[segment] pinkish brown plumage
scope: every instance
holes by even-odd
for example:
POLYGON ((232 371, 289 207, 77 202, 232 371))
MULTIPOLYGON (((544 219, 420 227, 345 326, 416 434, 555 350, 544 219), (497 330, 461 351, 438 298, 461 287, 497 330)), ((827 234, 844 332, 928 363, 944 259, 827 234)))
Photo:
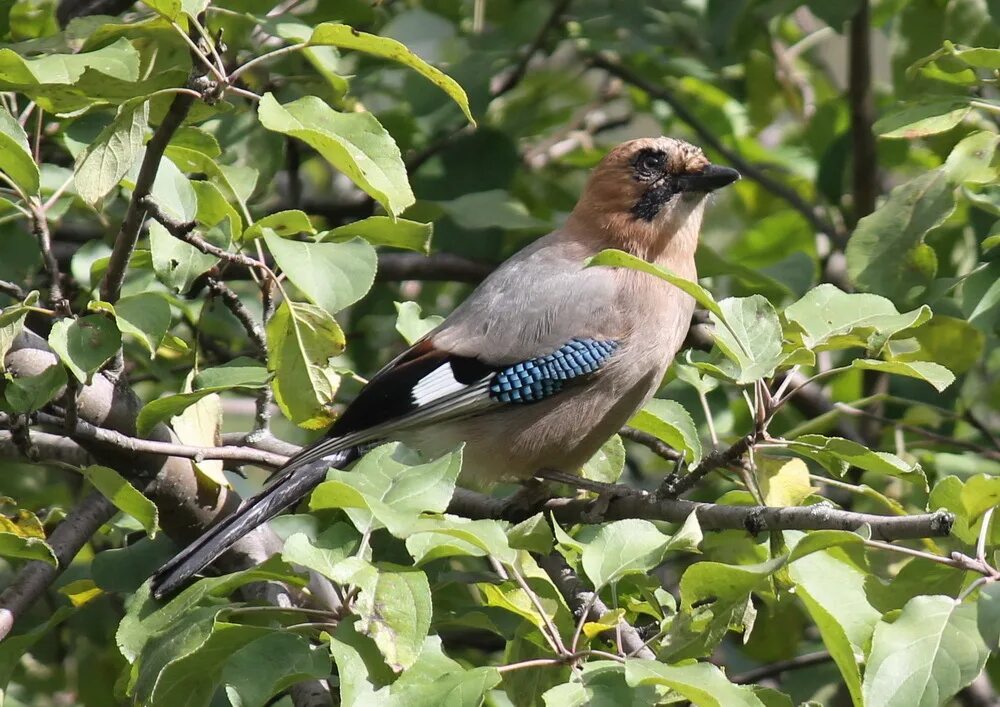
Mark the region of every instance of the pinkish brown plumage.
POLYGON ((739 178, 734 170, 711 165, 699 149, 683 141, 662 137, 629 141, 611 150, 594 170, 579 201, 561 229, 539 239, 501 265, 440 326, 376 374, 322 440, 290 460, 276 481, 171 561, 153 579, 158 597, 173 591, 243 534, 310 492, 331 466, 342 467, 358 457, 362 444, 398 439, 431 457, 464 444, 462 483, 481 487, 499 480, 526 480, 546 469, 574 474, 654 393, 686 334, 695 304, 689 295, 662 280, 633 269, 585 266, 590 258, 606 248, 618 248, 695 280, 694 257, 707 194, 739 178))

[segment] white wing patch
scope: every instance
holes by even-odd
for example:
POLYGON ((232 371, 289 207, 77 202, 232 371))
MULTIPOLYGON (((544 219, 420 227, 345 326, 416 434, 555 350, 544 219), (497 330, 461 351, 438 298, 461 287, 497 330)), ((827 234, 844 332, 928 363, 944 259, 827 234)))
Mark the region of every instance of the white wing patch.
POLYGON ((420 380, 414 387, 411 393, 413 401, 419 408, 451 394, 460 392, 469 387, 455 379, 450 363, 445 363, 420 380))

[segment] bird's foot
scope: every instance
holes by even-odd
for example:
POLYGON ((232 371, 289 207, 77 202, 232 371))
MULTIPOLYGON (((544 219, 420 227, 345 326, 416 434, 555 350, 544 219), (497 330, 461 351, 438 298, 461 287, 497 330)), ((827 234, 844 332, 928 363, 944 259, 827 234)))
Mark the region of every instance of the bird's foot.
POLYGON ((545 504, 553 496, 547 491, 545 483, 535 477, 522 482, 521 487, 513 494, 504 500, 501 518, 512 522, 520 522, 542 511, 545 504))
POLYGON ((563 483, 579 489, 597 493, 597 497, 582 517, 583 521, 588 524, 601 522, 612 501, 619 498, 636 495, 647 495, 644 491, 621 484, 615 484, 597 481, 557 470, 543 469, 536 473, 536 478, 552 482, 563 483))

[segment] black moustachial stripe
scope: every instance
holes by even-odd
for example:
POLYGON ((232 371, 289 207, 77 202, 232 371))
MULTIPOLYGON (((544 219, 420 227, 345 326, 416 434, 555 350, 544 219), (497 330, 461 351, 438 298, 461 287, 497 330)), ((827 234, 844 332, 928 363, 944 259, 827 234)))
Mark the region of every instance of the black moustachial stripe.
POLYGON ((637 219, 650 222, 655 218, 661 209, 677 192, 673 183, 668 177, 647 188, 633 206, 631 210, 632 215, 637 219))
POLYGON ((519 363, 497 372, 490 383, 490 398, 502 403, 530 403, 542 400, 560 391, 567 381, 592 373, 602 366, 618 347, 618 341, 578 338, 570 341, 551 354, 519 363))

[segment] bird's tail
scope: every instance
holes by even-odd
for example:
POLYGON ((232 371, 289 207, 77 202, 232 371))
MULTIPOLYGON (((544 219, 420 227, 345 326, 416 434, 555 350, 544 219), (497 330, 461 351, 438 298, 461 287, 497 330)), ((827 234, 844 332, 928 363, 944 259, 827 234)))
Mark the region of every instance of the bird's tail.
POLYGON ((244 535, 301 499, 323 480, 330 468, 342 468, 359 457, 361 451, 357 445, 333 452, 321 459, 311 459, 303 461, 292 460, 281 470, 276 480, 259 493, 243 502, 237 510, 212 527, 157 571, 152 578, 152 594, 158 599, 171 595, 199 571, 217 558, 244 535))

